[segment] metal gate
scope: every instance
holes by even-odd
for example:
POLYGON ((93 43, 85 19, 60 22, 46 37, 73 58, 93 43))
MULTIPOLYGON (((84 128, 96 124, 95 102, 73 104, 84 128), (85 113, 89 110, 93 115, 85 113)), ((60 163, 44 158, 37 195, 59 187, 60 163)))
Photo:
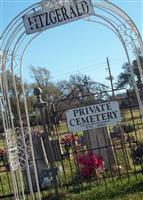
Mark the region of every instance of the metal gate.
POLYGON ((55 7, 60 4, 58 1, 44 1, 36 3, 23 11, 16 17, 12 20, 0 37, 1 43, 0 55, 1 59, 1 78, 0 82, 1 90, 0 104, 2 129, 1 128, 0 143, 0 199, 13 199, 17 200, 24 199, 40 199, 54 190, 56 196, 59 192, 58 188, 66 186, 67 190, 75 189, 75 187, 94 184, 98 186, 101 184, 107 186, 108 182, 116 183, 116 177, 122 181, 124 178, 130 181, 131 177, 139 178, 142 173, 142 121, 140 115, 140 111, 143 118, 143 107, 141 99, 141 94, 134 79, 134 74, 131 62, 134 53, 137 60, 141 80, 143 84, 142 77, 143 73, 139 57, 139 48, 142 52, 142 40, 139 32, 136 26, 126 13, 111 2, 102 0, 94 3, 93 7, 97 9, 95 15, 87 21, 99 23, 107 27, 116 34, 117 38, 120 40, 128 60, 134 85, 135 91, 131 95, 128 91, 121 94, 116 91, 114 97, 109 93, 106 97, 107 92, 100 94, 94 94, 86 96, 81 96, 75 99, 66 99, 59 102, 54 102, 50 108, 47 108, 47 104, 41 100, 40 95, 37 94, 38 100, 36 107, 40 114, 42 120, 31 128, 28 112, 23 78, 22 67, 24 55, 29 45, 39 34, 39 33, 30 38, 26 34, 23 22, 23 17, 27 14, 34 14, 38 11, 43 9, 55 7), (119 125, 106 127, 99 131, 97 130, 73 133, 69 132, 66 121, 65 110, 87 105, 106 102, 112 101, 110 100, 119 102, 122 117, 122 121, 119 125), (9 97, 10 93, 10 85, 12 85, 14 93, 14 100, 16 104, 17 111, 17 118, 15 119, 12 110, 12 105, 9 97), (16 82, 16 75, 18 75, 21 85, 23 110, 21 109, 18 94, 16 82), (7 71, 11 73, 11 81, 8 80, 7 71), (100 137, 102 134, 102 146, 100 137), (46 195, 43 191, 46 190, 46 195))
MULTIPOLYGON (((116 184, 117 180, 123 182, 121 181, 127 180, 131 183, 133 178, 139 179, 142 177, 143 157, 143 141, 142 132, 143 126, 142 121, 134 92, 114 90, 114 97, 111 91, 100 93, 100 100, 98 93, 77 98, 69 98, 53 103, 50 107, 42 101, 38 101, 35 108, 43 121, 37 121, 34 125, 31 124, 33 146, 38 145, 38 150, 34 147, 34 153, 39 187, 39 192, 44 196, 43 190, 49 193, 55 188, 54 193, 58 195, 60 188, 64 188, 70 191, 87 186, 95 184, 98 188, 101 185, 116 184), (112 101, 116 101, 119 105, 122 119, 121 123, 114 126, 108 126, 108 129, 102 128, 99 132, 98 128, 91 131, 78 131, 73 133, 69 131, 65 114, 66 110, 95 104, 111 102, 112 101), (51 150, 52 155, 47 155, 45 143, 51 147, 52 151, 51 150), (48 134, 48 143, 44 141, 42 133, 46 131, 48 134), (44 168, 43 173, 39 170, 44 168), (101 142, 101 134, 102 136, 102 145, 101 142), (41 155, 37 154, 42 151, 41 155), (39 165, 43 165, 40 169, 39 165)), ((0 168, 0 186, 0 198, 15 199, 19 197, 14 197, 14 192, 13 187, 17 188, 17 193, 19 196, 23 192, 25 195, 25 199, 37 198, 37 189, 35 177, 33 170, 31 150, 29 144, 29 137, 27 128, 23 128, 26 143, 26 147, 28 155, 28 162, 30 177, 28 177, 25 161, 26 163, 23 140, 21 139, 22 134, 21 128, 15 128, 15 136, 11 130, 7 130, 10 138, 5 140, 5 136, 1 133, 0 168), (31 192, 28 178, 31 178, 32 192, 31 192), (6 150, 5 141, 9 141, 8 148, 6 150), (11 181, 12 177, 15 181, 15 186, 11 181), (31 197, 30 193, 34 196, 31 197)))
POLYGON ((143 144, 142 131, 143 125, 139 110, 137 103, 137 100, 133 92, 126 91, 125 89, 122 94, 120 90, 115 90, 115 96, 113 97, 110 92, 100 94, 101 99, 98 101, 99 94, 96 94, 85 96, 80 100, 81 97, 75 99, 71 98, 65 100, 54 104, 54 110, 53 114, 54 118, 53 125, 53 133, 56 139, 59 142, 58 155, 60 147, 61 156, 58 163, 60 170, 60 176, 62 180, 62 185, 66 185, 68 188, 72 187, 83 186, 85 182, 92 185, 93 183, 99 186, 103 184, 107 185, 112 182, 114 185, 117 179, 122 182, 126 178, 129 182, 133 178, 142 178, 142 170, 143 164, 142 160, 143 152, 143 144), (78 131, 73 133, 69 131, 65 114, 66 110, 95 104, 109 102, 114 101, 118 102, 120 109, 122 119, 121 123, 114 126, 110 126, 102 128, 98 128, 93 130, 83 131, 78 131))

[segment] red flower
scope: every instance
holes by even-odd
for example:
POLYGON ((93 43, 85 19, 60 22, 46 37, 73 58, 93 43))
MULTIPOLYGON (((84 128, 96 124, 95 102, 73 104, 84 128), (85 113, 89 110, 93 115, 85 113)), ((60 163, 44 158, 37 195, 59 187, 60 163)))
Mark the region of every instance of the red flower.
POLYGON ((104 170, 105 169, 104 164, 104 162, 101 156, 96 156, 94 153, 90 152, 86 152, 88 153, 78 154, 78 155, 76 159, 78 166, 79 164, 81 174, 85 177, 88 177, 92 175, 96 169, 104 170))
POLYGON ((96 164, 97 168, 100 168, 105 169, 105 164, 101 156, 96 156, 96 164))

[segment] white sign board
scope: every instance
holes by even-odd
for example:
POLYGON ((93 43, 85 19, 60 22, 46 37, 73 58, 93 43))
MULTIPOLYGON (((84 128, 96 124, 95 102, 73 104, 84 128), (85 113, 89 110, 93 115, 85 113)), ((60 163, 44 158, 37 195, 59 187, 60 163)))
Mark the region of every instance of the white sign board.
POLYGON ((68 126, 70 131, 73 132, 83 130, 83 131, 92 129, 97 128, 103 127, 108 125, 112 125, 119 124, 121 121, 121 116, 118 103, 119 102, 113 101, 111 102, 110 102, 98 104, 82 107, 77 108, 69 110, 66 111, 66 114, 68 126))
POLYGON ((38 32, 57 26, 71 22, 94 14, 94 10, 93 8, 90 0, 77 0, 75 4, 74 3, 70 4, 70 0, 67 4, 65 0, 65 2, 63 6, 57 5, 51 10, 48 9, 50 8, 43 9, 34 13, 28 14, 23 16, 23 18, 25 29, 27 34, 30 34, 38 32))

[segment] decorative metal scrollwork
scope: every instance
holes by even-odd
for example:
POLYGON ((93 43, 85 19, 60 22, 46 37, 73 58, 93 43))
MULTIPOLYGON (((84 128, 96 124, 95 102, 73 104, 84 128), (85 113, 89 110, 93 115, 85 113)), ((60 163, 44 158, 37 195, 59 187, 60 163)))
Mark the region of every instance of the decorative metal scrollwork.
MULTIPOLYGON (((1 42, 2 41, 0 49, 0 63, 2 75, 1 77, 2 79, 1 84, 3 89, 2 94, 4 97, 5 102, 4 107, 6 113, 4 117, 7 123, 6 132, 5 131, 8 152, 10 164, 12 171, 19 170, 24 170, 33 164, 33 167, 37 183, 37 190, 39 193, 39 200, 40 200, 40 193, 36 165, 34 162, 34 156, 31 136, 30 129, 29 125, 25 128, 21 122, 21 126, 14 129, 14 122, 12 126, 13 119, 11 112, 11 107, 8 88, 8 81, 4 79, 7 71, 10 70, 13 74, 17 73, 18 68, 19 66, 19 72, 21 79, 20 79, 23 85, 22 63, 25 53, 27 49, 31 43, 39 34, 35 35, 31 37, 26 36, 25 30, 22 17, 27 14, 38 11, 42 9, 49 9, 51 10, 56 7, 62 6, 66 3, 75 4, 76 0, 44 0, 29 7, 23 11, 16 17, 13 19, 0 37, 1 42), (20 54, 20 57, 15 56, 20 54), (27 39, 25 42, 25 37, 27 39)), ((124 49, 126 53, 128 61, 131 65, 133 59, 139 57, 139 52, 135 51, 140 48, 140 54, 142 54, 143 48, 142 39, 137 28, 128 15, 111 2, 103 0, 98 0, 93 5, 96 10, 95 15, 96 19, 100 19, 99 23, 111 29, 119 38, 123 43, 124 49)), ((141 113, 143 118, 143 106, 137 86, 135 89, 141 113)), ((25 103, 25 111, 27 120, 28 122, 28 113, 26 105, 26 97, 24 87, 22 89, 23 100, 25 103)), ((30 177, 30 170, 26 169, 29 175, 29 183, 31 194, 32 192, 32 187, 30 177)), ((143 77, 143 75, 140 63, 139 62, 138 67, 140 71, 140 76, 143 77)), ((18 191, 15 188, 15 197, 18 191)), ((21 121, 21 117, 19 113, 19 121, 21 121)), ((15 87, 15 94, 17 94, 17 91, 15 87)), ((13 179, 13 183, 15 183, 14 178, 13 179)), ((21 185, 24 183, 21 181, 21 185)), ((17 104, 19 103, 17 99, 17 104)))
POLYGON ((26 169, 28 163, 29 167, 31 165, 33 165, 32 156, 31 149, 31 145, 29 135, 28 129, 26 128, 23 129, 23 133, 20 127, 16 127, 15 129, 16 137, 16 143, 18 151, 18 156, 19 158, 20 168, 23 169, 21 170, 26 169))
POLYGON ((14 133, 12 129, 7 129, 6 132, 6 140, 8 153, 9 159, 10 169, 13 171, 15 171, 19 169, 19 162, 18 149, 16 143, 16 138, 14 133))

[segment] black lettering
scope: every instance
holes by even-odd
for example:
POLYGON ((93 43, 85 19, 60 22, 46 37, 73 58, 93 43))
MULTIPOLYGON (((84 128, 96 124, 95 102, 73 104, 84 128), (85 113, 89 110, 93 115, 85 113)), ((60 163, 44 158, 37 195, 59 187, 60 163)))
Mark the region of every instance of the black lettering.
POLYGON ((112 112, 108 112, 107 115, 108 119, 113 119, 112 112))
POLYGON ((81 116, 86 114, 84 108, 80 108, 79 111, 81 116))
POLYGON ((73 111, 75 118, 78 114, 78 110, 73 110, 73 111))
POLYGON ((88 13, 89 12, 89 8, 87 2, 86 1, 82 1, 81 3, 83 11, 85 12, 83 13, 88 13))
POLYGON ((103 120, 107 120, 107 118, 106 113, 102 113, 101 115, 103 120))
MULTIPOLYGON (((74 10, 73 7, 70 6, 70 14, 71 18, 75 17, 77 17, 77 15, 74 10), (72 16, 73 14, 73 17, 72 16)), ((78 8, 77 11, 78 13, 78 8)), ((77 5, 76 4, 76 6, 77 6, 77 5)))
POLYGON ((117 118, 117 111, 113 112, 115 111, 112 112, 115 118, 117 118))
POLYGON ((107 106, 107 110, 112 110, 111 105, 112 104, 108 103, 105 105, 107 106))
POLYGON ((76 8, 78 16, 80 16, 84 13, 82 11, 80 14, 79 10, 81 10, 80 7, 79 8, 77 4, 76 7, 76 8))
POLYGON ((94 112, 94 107, 89 107, 89 109, 93 114, 94 112))
POLYGON ((33 30, 34 29, 33 24, 35 22, 31 21, 31 20, 30 16, 28 19, 31 30, 33 30))
POLYGON ((81 123, 83 124, 87 124, 85 123, 89 124, 89 116, 84 117, 86 118, 81 117, 81 123))
POLYGON ((98 106, 95 106, 94 108, 95 112, 96 114, 96 112, 100 112, 100 110, 98 106))
POLYGON ((77 125, 81 125, 80 118, 76 118, 76 121, 77 125))
POLYGON ((63 20, 63 18, 61 16, 60 9, 56 9, 55 11, 57 16, 58 22, 62 22, 63 20))
POLYGON ((69 15, 68 17, 66 9, 67 8, 63 7, 61 9, 63 16, 64 20, 65 20, 69 19, 69 15))
POLYGON ((86 118, 88 117, 84 118, 82 116, 81 121, 82 122, 80 123, 85 124, 87 123, 87 119, 86 118))
POLYGON ((85 107, 86 114, 89 114, 89 108, 87 107, 85 107))
POLYGON ((94 115, 91 115, 90 118, 91 123, 95 122, 95 120, 94 115))
POLYGON ((50 11, 49 14, 50 21, 53 23, 51 24, 53 24, 57 23, 57 19, 55 15, 55 12, 54 11, 50 11))
POLYGON ((50 25, 51 23, 49 21, 49 16, 47 12, 45 13, 46 15, 46 26, 50 25))
POLYGON ((99 117, 100 113, 99 115, 95 115, 97 119, 97 121, 100 121, 99 117))
POLYGON ((103 112, 104 110, 105 104, 101 104, 103 105, 100 105, 103 112))
POLYGON ((40 21, 41 25, 41 28, 44 27, 42 20, 42 16, 40 14, 39 16, 40 21))
POLYGON ((39 27, 37 21, 37 16, 33 16, 33 18, 35 22, 36 29, 40 28, 39 27))
POLYGON ((86 117, 87 123, 89 123, 89 120, 88 116, 86 117))
POLYGON ((75 122, 74 124, 75 120, 76 119, 71 119, 70 121, 70 125, 73 126, 75 126, 75 122))

